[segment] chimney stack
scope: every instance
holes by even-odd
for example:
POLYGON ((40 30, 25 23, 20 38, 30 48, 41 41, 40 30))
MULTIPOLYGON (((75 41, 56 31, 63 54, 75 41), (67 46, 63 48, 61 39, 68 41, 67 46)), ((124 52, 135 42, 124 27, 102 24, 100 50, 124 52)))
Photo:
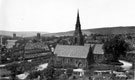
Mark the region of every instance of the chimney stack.
POLYGON ((1 43, 3 42, 2 39, 3 37, 1 35, 1 40, 0 45, 4 45, 1 43))
POLYGON ((37 33, 37 38, 40 39, 41 35, 40 37, 40 33, 37 33))
POLYGON ((16 33, 13 33, 13 38, 16 38, 16 33))

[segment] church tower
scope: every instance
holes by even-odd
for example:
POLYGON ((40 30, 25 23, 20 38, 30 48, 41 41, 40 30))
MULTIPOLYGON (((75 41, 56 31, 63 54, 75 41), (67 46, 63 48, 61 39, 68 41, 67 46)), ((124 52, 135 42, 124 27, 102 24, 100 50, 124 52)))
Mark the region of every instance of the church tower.
POLYGON ((79 12, 78 10, 77 15, 77 19, 75 27, 75 30, 73 38, 73 45, 84 45, 83 35, 82 34, 80 21, 79 12))

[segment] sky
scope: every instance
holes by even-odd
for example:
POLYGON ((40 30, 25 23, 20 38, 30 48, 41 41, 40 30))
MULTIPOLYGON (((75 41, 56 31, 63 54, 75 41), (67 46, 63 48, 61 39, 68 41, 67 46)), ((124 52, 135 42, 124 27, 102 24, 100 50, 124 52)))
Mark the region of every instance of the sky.
POLYGON ((75 26, 77 14, 77 10, 79 9, 80 18, 81 26, 82 29, 86 29, 99 28, 106 27, 125 26, 135 26, 135 0, 0 0, 0 30, 15 31, 31 31, 50 32, 61 32, 73 30, 75 29, 75 26))

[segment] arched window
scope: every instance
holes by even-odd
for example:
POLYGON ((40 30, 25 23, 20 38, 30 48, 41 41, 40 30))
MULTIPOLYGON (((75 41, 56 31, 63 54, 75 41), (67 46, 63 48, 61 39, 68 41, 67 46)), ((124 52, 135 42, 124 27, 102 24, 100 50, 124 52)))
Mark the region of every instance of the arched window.
POLYGON ((82 62, 80 60, 78 63, 78 67, 80 68, 84 67, 82 65, 82 62))

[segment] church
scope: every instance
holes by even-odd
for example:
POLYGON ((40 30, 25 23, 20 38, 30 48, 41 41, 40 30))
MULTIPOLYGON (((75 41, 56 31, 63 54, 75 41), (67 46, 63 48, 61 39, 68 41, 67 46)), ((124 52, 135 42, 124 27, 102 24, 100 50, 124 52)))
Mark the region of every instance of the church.
POLYGON ((54 53, 56 56, 56 62, 58 61, 62 63, 63 65, 66 64, 70 64, 77 68, 88 68, 88 66, 94 63, 94 59, 93 56, 94 58, 93 52, 91 46, 84 46, 84 39, 81 29, 80 19, 79 14, 79 10, 77 13, 77 18, 76 22, 75 29, 73 36, 73 40, 72 45, 57 45, 54 51, 54 53))

